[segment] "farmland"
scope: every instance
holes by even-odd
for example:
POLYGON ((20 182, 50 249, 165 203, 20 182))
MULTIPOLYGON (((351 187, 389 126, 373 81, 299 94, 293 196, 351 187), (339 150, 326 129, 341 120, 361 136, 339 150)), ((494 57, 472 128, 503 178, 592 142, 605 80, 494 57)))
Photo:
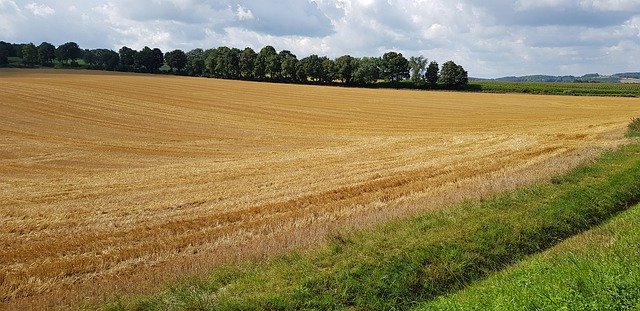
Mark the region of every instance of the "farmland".
POLYGON ((76 304, 87 297, 100 298, 106 293, 134 293, 146 291, 164 281, 209 270, 216 265, 246 258, 270 256, 294 249, 318 246, 332 231, 364 227, 434 208, 465 198, 476 197, 546 178, 594 157, 604 148, 620 145, 628 121, 640 113, 638 99, 381 90, 259 83, 169 76, 63 71, 65 70, 0 70, 0 132, 0 201, 0 244, 0 304, 76 304))
POLYGON ((559 82, 513 82, 491 81, 473 81, 466 88, 470 90, 492 93, 528 93, 533 94, 556 95, 591 96, 608 96, 631 97, 640 97, 640 84, 634 83, 581 83, 559 82))

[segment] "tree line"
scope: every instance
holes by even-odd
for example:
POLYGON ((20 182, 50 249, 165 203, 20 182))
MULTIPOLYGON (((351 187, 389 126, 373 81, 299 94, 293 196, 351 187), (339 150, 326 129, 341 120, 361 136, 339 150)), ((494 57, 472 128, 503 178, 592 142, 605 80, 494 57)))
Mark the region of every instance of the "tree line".
POLYGON ((447 60, 441 67, 436 61, 429 62, 424 56, 405 58, 401 53, 390 51, 379 57, 363 57, 359 58, 345 55, 332 59, 325 56, 311 55, 300 59, 288 50, 277 51, 274 47, 268 45, 257 51, 249 47, 242 50, 224 46, 208 49, 197 48, 187 52, 177 49, 164 53, 158 48, 151 48, 146 46, 139 51, 125 46, 116 51, 105 49, 82 49, 74 42, 68 42, 55 47, 52 43, 44 42, 37 46, 32 43, 16 44, 0 41, 0 66, 10 65, 9 58, 19 59, 22 66, 81 67, 98 70, 149 73, 167 73, 183 75, 235 79, 305 83, 359 85, 371 85, 382 82, 397 84, 402 81, 411 81, 417 86, 453 88, 468 84, 468 73, 463 67, 447 60), (79 59, 85 64, 80 66, 79 59))

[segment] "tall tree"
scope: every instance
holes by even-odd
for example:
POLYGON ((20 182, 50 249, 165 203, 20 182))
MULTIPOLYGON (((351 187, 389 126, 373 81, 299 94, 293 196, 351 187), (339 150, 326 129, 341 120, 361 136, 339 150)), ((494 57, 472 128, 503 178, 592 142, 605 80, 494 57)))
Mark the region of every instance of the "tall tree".
POLYGON ((188 74, 194 76, 202 76, 206 67, 205 66, 205 61, 204 50, 200 49, 201 48, 196 48, 186 53, 187 62, 186 65, 186 69, 188 74))
POLYGON ((49 65, 51 64, 55 57, 55 47, 53 44, 46 42, 42 42, 38 47, 38 59, 40 64, 44 66, 49 65))
POLYGON ((254 75, 258 78, 263 78, 267 75, 273 79, 277 77, 280 73, 280 61, 277 52, 273 46, 267 45, 261 49, 257 56, 254 71, 254 75))
POLYGON ((326 57, 322 57, 321 59, 322 63, 323 71, 322 81, 326 83, 330 83, 334 81, 336 79, 338 79, 338 71, 334 60, 332 60, 326 57))
POLYGON ((380 58, 372 57, 364 57, 358 60, 356 68, 354 72, 354 81, 359 84, 368 84, 376 82, 380 77, 380 65, 381 61, 380 58))
POLYGON ((216 49, 215 65, 214 68, 216 76, 227 78, 233 78, 239 76, 239 66, 238 51, 225 46, 216 49))
POLYGON ((296 65, 298 61, 297 57, 288 50, 283 50, 278 54, 281 64, 281 76, 286 79, 291 80, 295 80, 296 72, 296 65))
POLYGON ((381 65, 382 77, 389 81, 399 81, 405 79, 409 77, 409 67, 408 60, 400 53, 392 52, 388 52, 383 55, 381 65))
POLYGON ((293 77, 294 81, 301 83, 307 83, 308 81, 308 77, 306 73, 307 64, 308 60, 307 58, 304 58, 300 60, 295 64, 295 76, 293 77))
POLYGON ((56 57, 60 62, 64 62, 69 63, 78 59, 82 57, 82 51, 76 42, 68 42, 59 46, 56 50, 56 57))
POLYGON ((443 64, 440 74, 439 81, 444 85, 448 87, 456 87, 464 85, 468 83, 468 77, 467 73, 462 66, 456 64, 452 61, 448 61, 443 64))
POLYGON ((217 57, 216 53, 217 49, 215 49, 211 48, 204 51, 204 58, 205 62, 206 74, 209 76, 216 76, 215 68, 217 63, 217 57))
MULTIPOLYGON (((85 49, 84 51, 83 49, 83 54, 82 58, 85 63, 86 64, 87 64, 89 68, 95 68, 96 63, 98 62, 98 58, 94 50, 85 49)), ((99 69, 103 69, 101 68, 96 68, 99 69)))
POLYGON ((135 61, 137 57, 136 55, 138 52, 126 46, 124 46, 119 50, 120 68, 121 70, 126 71, 135 71, 136 69, 136 61, 135 61))
POLYGON ((164 55, 160 49, 159 48, 156 48, 152 49, 152 55, 149 70, 150 68, 150 72, 159 72, 160 68, 164 65, 164 55))
POLYGON ((353 74, 355 70, 356 64, 356 59, 347 54, 336 59, 335 61, 337 72, 338 77, 342 82, 346 84, 350 84, 353 80, 353 74))
POLYGON ((424 56, 420 55, 419 57, 411 56, 408 63, 411 70, 411 80, 415 82, 419 82, 423 75, 424 71, 428 61, 424 56))
POLYGON ((153 53, 152 49, 147 46, 143 48, 134 55, 134 67, 136 71, 145 72, 151 72, 151 70, 150 69, 153 57, 153 53))
POLYGON ((25 65, 29 65, 30 66, 34 65, 38 63, 38 50, 36 46, 32 43, 27 43, 29 44, 23 44, 22 47, 22 60, 25 65))
POLYGON ((303 63, 306 76, 311 78, 315 81, 321 81, 324 76, 324 68, 322 64, 322 60, 317 54, 313 54, 303 59, 303 63))
POLYGON ((254 75, 254 67, 257 55, 257 54, 251 47, 247 47, 239 54, 239 65, 240 73, 243 78, 252 78, 254 75))
POLYGON ((103 70, 113 71, 117 69, 119 64, 119 54, 113 50, 103 49, 99 49, 94 53, 97 55, 98 61, 103 70))
POLYGON ((186 67, 187 61, 187 57, 183 50, 177 49, 172 51, 165 53, 164 59, 165 59, 166 64, 170 67, 173 72, 174 68, 176 71, 180 72, 186 67))
POLYGON ((16 52, 14 49, 14 45, 10 43, 4 41, 0 41, 0 54, 2 54, 6 56, 7 58, 10 57, 14 57, 16 56, 16 52))
POLYGON ((5 49, 0 48, 0 66, 3 66, 8 64, 8 58, 7 54, 8 54, 5 49))
POLYGON ((427 68, 425 76, 425 78, 430 85, 432 86, 436 86, 438 81, 439 71, 439 66, 437 62, 436 61, 432 61, 427 68))

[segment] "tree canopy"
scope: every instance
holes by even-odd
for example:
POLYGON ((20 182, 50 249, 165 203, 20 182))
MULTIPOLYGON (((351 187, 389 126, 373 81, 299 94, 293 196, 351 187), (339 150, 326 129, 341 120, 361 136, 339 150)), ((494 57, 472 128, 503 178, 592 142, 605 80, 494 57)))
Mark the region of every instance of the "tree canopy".
POLYGON ((177 49, 164 53, 160 49, 146 46, 138 51, 123 45, 117 52, 107 49, 81 49, 76 42, 68 42, 56 47, 52 43, 42 42, 37 48, 33 43, 19 44, 0 41, 0 65, 9 65, 9 57, 21 58, 22 64, 30 66, 83 66, 90 69, 153 73, 166 73, 234 79, 248 79, 302 83, 360 85, 382 84, 384 80, 394 87, 447 88, 458 87, 468 83, 468 74, 463 67, 451 61, 444 63, 441 70, 435 61, 428 63, 427 58, 421 55, 405 58, 402 53, 391 51, 386 52, 380 57, 354 57, 350 55, 344 55, 333 58, 313 54, 300 59, 288 50, 277 51, 272 45, 263 46, 257 53, 251 46, 241 50, 237 48, 224 46, 206 49, 197 48, 187 52, 177 49), (75 62, 80 58, 85 62, 81 65, 75 62))

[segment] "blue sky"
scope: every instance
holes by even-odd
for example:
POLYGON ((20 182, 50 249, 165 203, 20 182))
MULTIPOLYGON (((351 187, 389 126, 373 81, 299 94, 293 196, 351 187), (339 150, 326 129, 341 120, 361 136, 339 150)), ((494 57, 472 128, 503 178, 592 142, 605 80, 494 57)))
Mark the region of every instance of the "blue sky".
POLYGON ((513 1, 491 0, 435 0, 431 1, 381 0, 291 0, 271 1, 249 0, 161 0, 139 1, 113 0, 36 0, 32 1, 0 0, 0 40, 15 42, 50 42, 57 45, 72 40, 84 48, 110 48, 116 50, 124 45, 137 49, 147 46, 160 48, 165 51, 178 48, 186 51, 198 47, 206 48, 224 45, 242 48, 248 46, 257 50, 265 45, 272 45, 278 50, 287 49, 302 57, 312 54, 326 55, 332 57, 348 54, 355 56, 379 56, 390 50, 402 52, 406 56, 421 55, 441 63, 450 59, 463 65, 473 77, 493 77, 530 74, 577 75, 598 72, 602 74, 640 70, 640 0, 523 0, 513 1))

